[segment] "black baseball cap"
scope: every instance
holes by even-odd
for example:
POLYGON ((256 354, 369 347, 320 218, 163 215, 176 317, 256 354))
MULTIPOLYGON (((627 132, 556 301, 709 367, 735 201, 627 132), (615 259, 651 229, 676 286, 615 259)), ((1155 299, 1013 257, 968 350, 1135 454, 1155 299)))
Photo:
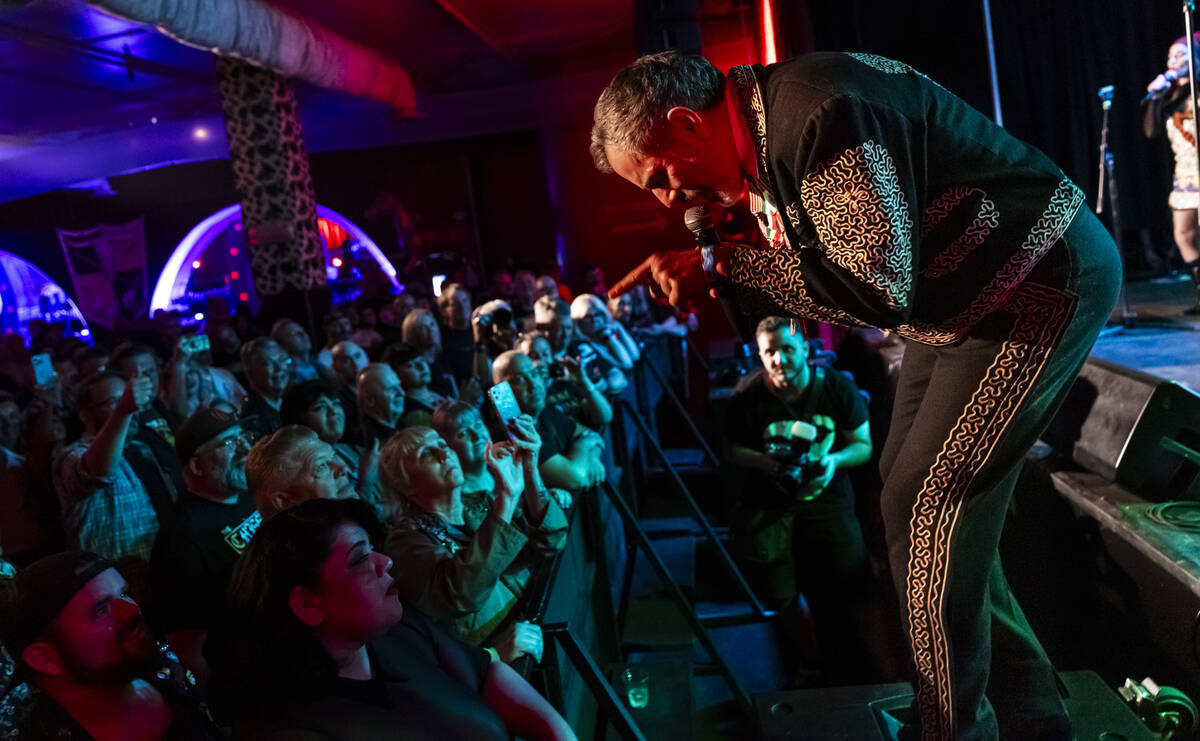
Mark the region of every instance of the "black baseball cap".
POLYGON ((19 663, 19 657, 26 647, 36 640, 77 593, 100 573, 115 566, 113 562, 94 553, 74 551, 53 554, 38 560, 18 572, 3 601, 3 607, 0 611, 0 637, 12 658, 19 663))
POLYGON ((185 466, 199 448, 226 430, 242 423, 238 416, 222 410, 206 407, 197 411, 180 425, 175 434, 175 448, 181 464, 185 466))

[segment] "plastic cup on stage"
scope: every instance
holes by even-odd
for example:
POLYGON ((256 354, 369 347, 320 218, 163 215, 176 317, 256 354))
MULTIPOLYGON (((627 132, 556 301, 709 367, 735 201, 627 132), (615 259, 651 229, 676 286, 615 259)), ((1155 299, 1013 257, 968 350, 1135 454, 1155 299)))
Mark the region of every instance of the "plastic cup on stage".
POLYGON ((644 708, 649 704, 649 672, 645 668, 637 666, 631 666, 624 669, 621 674, 622 683, 625 689, 627 702, 630 707, 635 709, 644 708))

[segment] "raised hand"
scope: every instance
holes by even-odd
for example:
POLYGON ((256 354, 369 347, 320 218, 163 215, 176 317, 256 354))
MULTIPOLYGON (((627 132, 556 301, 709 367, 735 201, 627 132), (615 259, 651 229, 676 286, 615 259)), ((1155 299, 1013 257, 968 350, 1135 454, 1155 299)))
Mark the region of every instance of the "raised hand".
POLYGON ((534 661, 540 663, 543 653, 543 639, 540 627, 534 623, 526 622, 514 622, 502 631, 493 646, 504 663, 510 664, 522 655, 530 655, 534 661))
POLYGON ((533 418, 527 414, 523 414, 513 420, 509 427, 509 431, 512 435, 512 443, 517 449, 516 453, 523 464, 532 461, 536 463, 539 451, 542 445, 542 441, 533 418))
POLYGON ((489 443, 485 456, 485 463, 496 484, 493 502, 493 508, 503 521, 510 522, 524 488, 525 475, 522 467, 516 462, 512 445, 505 443, 489 443))

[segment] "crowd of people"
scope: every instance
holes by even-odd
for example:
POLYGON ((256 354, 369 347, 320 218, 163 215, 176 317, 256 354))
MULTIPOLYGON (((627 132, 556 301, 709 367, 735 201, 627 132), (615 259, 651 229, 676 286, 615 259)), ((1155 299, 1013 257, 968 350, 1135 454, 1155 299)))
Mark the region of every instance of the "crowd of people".
MULTIPOLYGON (((685 332, 695 319, 647 300, 608 303, 603 293, 573 296, 552 277, 496 273, 486 297, 450 282, 435 299, 402 295, 335 306, 321 316, 319 339, 290 317, 265 325, 247 309, 211 301, 202 324, 184 328, 177 312, 156 313, 150 330, 110 344, 89 344, 58 325, 32 322, 29 339, 9 333, 0 347, 0 452, 6 484, 0 491, 0 592, 0 738, 201 739, 236 737, 372 738, 384 728, 403 737, 570 739, 574 735, 561 716, 509 665, 520 658, 542 659, 541 628, 525 619, 526 591, 537 568, 565 547, 570 509, 607 476, 605 429, 639 355, 638 332, 685 332), (521 413, 504 421, 486 401, 489 386, 508 383, 521 413), (51 377, 34 372, 35 357, 45 354, 54 368, 51 377)), ((590 271, 588 286, 604 292, 602 273, 590 271)))

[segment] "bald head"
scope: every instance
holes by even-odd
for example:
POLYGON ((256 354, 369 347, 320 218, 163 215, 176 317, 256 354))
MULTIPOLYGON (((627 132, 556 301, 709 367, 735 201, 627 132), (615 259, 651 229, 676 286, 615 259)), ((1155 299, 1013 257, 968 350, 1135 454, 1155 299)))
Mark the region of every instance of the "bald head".
POLYGON ((506 351, 502 353, 493 361, 492 374, 493 383, 499 383, 508 380, 508 376, 515 371, 519 371, 523 362, 533 364, 528 356, 523 353, 515 351, 506 351))
POLYGON ((395 427, 404 411, 405 394, 400 381, 394 370, 389 365, 382 363, 370 363, 358 374, 357 383, 359 410, 366 417, 377 421, 388 427, 395 427))
POLYGON ((545 407, 546 390, 542 375, 527 355, 514 351, 506 351, 498 356, 493 364, 493 383, 508 382, 511 387, 522 412, 537 418, 545 407))
POLYGON ((331 350, 332 370, 338 382, 345 386, 356 387, 358 374, 369 364, 366 352, 355 342, 348 340, 344 340, 335 344, 331 350))

